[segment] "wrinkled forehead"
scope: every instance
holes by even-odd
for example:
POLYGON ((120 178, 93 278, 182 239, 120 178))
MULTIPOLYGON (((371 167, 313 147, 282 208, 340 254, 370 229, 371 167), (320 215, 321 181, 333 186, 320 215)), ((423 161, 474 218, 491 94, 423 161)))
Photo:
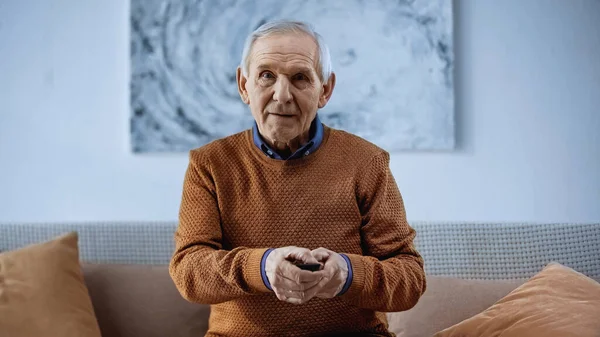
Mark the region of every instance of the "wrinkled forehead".
POLYGON ((286 34, 275 34, 259 38, 254 42, 249 57, 249 69, 263 68, 268 65, 276 66, 280 67, 309 68, 316 72, 319 58, 317 43, 312 37, 306 34, 298 33, 290 33, 286 34))

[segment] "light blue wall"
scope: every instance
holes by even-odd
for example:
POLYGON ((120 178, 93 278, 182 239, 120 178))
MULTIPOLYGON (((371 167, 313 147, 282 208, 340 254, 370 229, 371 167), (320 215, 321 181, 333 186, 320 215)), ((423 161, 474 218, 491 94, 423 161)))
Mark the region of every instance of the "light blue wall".
MULTIPOLYGON (((458 150, 450 153, 392 153, 392 168, 405 199, 409 220, 490 221, 600 221, 600 25, 600 0, 465 0, 455 2, 456 85, 458 150)), ((187 162, 186 155, 132 155, 129 150, 128 127, 129 28, 128 1, 117 0, 73 1, 24 0, 18 1, 0 0, 0 221, 159 220, 176 220, 180 198, 182 178, 187 162)))

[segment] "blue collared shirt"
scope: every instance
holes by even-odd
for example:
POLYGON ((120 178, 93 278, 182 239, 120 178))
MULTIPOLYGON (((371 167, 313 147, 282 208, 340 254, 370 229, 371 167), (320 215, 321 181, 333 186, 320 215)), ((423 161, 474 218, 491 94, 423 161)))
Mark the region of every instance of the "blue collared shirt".
MULTIPOLYGON (((287 160, 296 159, 307 156, 317 150, 323 140, 324 128, 317 114, 311 125, 310 130, 311 138, 307 143, 287 158, 284 158, 269 146, 260 135, 256 122, 254 123, 253 130, 253 139, 254 143, 264 154, 273 159, 280 160, 287 160)), ((341 295, 346 292, 352 283, 353 275, 353 270, 349 258, 344 254, 340 254, 344 259, 348 266, 348 276, 343 288, 338 295, 341 295)), ((266 287, 270 290, 272 290, 271 286, 265 271, 266 260, 268 256, 274 249, 268 249, 264 254, 261 260, 261 273, 262 279, 266 287)))
POLYGON ((297 150, 290 156, 288 158, 284 158, 269 146, 264 140, 260 134, 256 122, 254 123, 253 130, 253 140, 255 145, 264 153, 271 158, 279 160, 284 160, 297 159, 308 155, 314 152, 321 144, 323 140, 324 128, 317 114, 311 125, 310 129, 311 139, 306 144, 297 150))

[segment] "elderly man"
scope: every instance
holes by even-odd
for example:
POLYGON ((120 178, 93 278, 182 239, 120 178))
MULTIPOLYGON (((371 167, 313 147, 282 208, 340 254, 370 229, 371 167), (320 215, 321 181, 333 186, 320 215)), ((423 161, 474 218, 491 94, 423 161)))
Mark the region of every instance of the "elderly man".
POLYGON ((237 83, 241 99, 248 105, 255 120, 254 128, 213 142, 190 152, 190 162, 185 176, 178 228, 175 235, 176 247, 170 266, 170 274, 183 297, 192 302, 212 304, 208 336, 328 336, 334 334, 348 335, 393 336, 387 329, 385 312, 407 310, 415 305, 426 287, 422 258, 412 245, 416 233, 407 223, 402 199, 389 167, 389 153, 354 135, 322 125, 316 111, 324 107, 332 95, 336 81, 327 47, 320 36, 304 23, 281 21, 263 25, 248 37, 237 73, 237 83))

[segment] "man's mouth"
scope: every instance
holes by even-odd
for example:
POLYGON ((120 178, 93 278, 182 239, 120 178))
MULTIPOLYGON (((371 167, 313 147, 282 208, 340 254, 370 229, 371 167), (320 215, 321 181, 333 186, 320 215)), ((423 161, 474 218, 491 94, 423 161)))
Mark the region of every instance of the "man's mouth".
POLYGON ((281 117, 290 118, 296 116, 292 114, 287 114, 275 113, 271 113, 269 114, 281 117))

